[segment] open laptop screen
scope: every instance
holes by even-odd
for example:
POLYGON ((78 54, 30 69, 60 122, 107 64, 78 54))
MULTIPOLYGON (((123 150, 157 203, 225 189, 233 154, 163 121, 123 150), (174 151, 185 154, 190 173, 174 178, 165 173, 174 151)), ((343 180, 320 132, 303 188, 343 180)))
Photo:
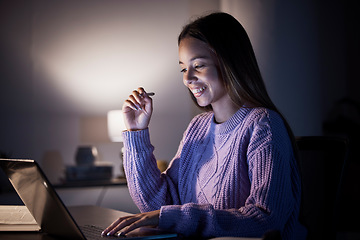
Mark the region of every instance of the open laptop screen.
POLYGON ((56 235, 72 237, 76 234, 78 238, 85 238, 74 221, 66 208, 40 168, 34 160, 28 160, 0 159, 0 166, 8 177, 18 194, 33 216, 38 224, 44 232, 56 235))

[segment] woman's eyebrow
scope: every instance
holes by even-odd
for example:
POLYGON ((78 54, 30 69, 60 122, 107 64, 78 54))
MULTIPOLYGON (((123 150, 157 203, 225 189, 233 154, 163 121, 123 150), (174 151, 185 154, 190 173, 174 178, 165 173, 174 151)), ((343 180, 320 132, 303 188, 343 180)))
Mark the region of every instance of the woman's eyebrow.
MULTIPOLYGON (((198 59, 208 59, 211 57, 205 56, 196 56, 192 58, 191 57, 190 62, 191 62, 198 59)), ((179 64, 183 64, 183 62, 179 61, 179 64)))

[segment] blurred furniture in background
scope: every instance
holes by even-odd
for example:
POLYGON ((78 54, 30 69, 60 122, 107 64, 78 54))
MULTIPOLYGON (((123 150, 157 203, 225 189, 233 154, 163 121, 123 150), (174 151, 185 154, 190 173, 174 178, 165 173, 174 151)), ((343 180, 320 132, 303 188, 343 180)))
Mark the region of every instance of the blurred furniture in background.
POLYGON ((346 166, 348 151, 348 141, 346 138, 338 137, 314 136, 304 136, 295 138, 299 151, 299 160, 302 178, 302 200, 300 214, 300 220, 304 226, 308 229, 308 235, 307 239, 336 239, 339 223, 339 200, 342 193, 343 182, 342 184, 344 169, 346 166))
POLYGON ((346 168, 344 173, 343 186, 343 194, 341 195, 340 202, 339 217, 341 220, 339 224, 340 230, 343 232, 351 232, 359 236, 355 239, 360 239, 360 217, 360 208, 355 205, 360 202, 360 182, 359 178, 360 166, 360 155, 358 151, 360 144, 360 102, 353 98, 345 97, 335 102, 327 117, 323 123, 323 131, 324 135, 337 136, 345 137, 349 139, 349 155, 346 168))
POLYGON ((89 205, 102 207, 109 208, 117 210, 124 211, 131 213, 139 213, 140 211, 132 200, 125 179, 114 179, 111 183, 98 185, 82 185, 78 184, 74 185, 70 184, 64 185, 59 185, 55 186, 56 191, 66 206, 74 206, 89 205))

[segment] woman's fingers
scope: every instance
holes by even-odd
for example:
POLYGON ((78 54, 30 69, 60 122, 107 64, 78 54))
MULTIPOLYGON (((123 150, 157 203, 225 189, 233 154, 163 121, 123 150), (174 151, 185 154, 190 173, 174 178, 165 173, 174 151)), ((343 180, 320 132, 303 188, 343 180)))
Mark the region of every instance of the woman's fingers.
POLYGON ((147 226, 157 226, 159 221, 159 210, 156 210, 156 211, 145 213, 135 215, 126 217, 119 218, 119 219, 115 221, 107 228, 103 231, 102 235, 106 235, 110 236, 115 234, 115 233, 119 232, 119 234, 124 235, 133 230, 140 227, 147 226))
POLYGON ((149 124, 151 118, 152 112, 152 100, 147 94, 144 89, 140 87, 132 92, 132 93, 124 103, 122 108, 124 115, 124 119, 127 130, 133 131, 134 130, 139 130, 147 128, 149 124))
POLYGON ((144 97, 143 96, 145 92, 144 88, 140 87, 137 89, 137 93, 138 92, 140 97, 144 97))
POLYGON ((124 219, 125 218, 120 218, 117 220, 102 232, 102 235, 106 235, 111 236, 120 231, 121 230, 123 230, 119 233, 124 234, 125 234, 134 229, 139 227, 143 226, 141 219, 142 218, 136 217, 131 217, 124 219))
POLYGON ((155 211, 143 213, 138 215, 136 215, 137 220, 132 223, 128 226, 121 230, 120 234, 124 235, 133 230, 140 227, 149 226, 153 227, 154 226, 158 226, 159 222, 159 218, 160 210, 155 210, 155 211))
POLYGON ((142 226, 146 226, 147 225, 143 225, 141 220, 142 219, 138 220, 128 226, 124 228, 123 228, 121 232, 119 232, 119 236, 121 236, 125 235, 129 232, 133 230, 142 226))
POLYGON ((115 221, 108 227, 102 232, 102 235, 112 235, 117 232, 117 231, 121 229, 122 228, 118 228, 121 223, 127 218, 128 218, 132 217, 130 216, 126 217, 123 217, 119 218, 115 221))
POLYGON ((148 103, 148 99, 145 99, 150 97, 148 96, 143 88, 139 88, 139 89, 133 91, 131 95, 129 95, 128 99, 125 101, 127 101, 130 108, 134 110, 142 110, 144 106, 148 103))
POLYGON ((141 103, 135 99, 134 95, 130 95, 126 101, 127 102, 129 103, 129 107, 133 110, 137 111, 142 109, 141 107, 141 103))
POLYGON ((127 229, 134 223, 132 222, 136 222, 137 220, 137 218, 128 218, 130 219, 126 219, 119 223, 114 229, 110 231, 108 235, 113 235, 121 230, 123 231, 119 232, 125 234, 130 230, 124 230, 124 228, 127 229))

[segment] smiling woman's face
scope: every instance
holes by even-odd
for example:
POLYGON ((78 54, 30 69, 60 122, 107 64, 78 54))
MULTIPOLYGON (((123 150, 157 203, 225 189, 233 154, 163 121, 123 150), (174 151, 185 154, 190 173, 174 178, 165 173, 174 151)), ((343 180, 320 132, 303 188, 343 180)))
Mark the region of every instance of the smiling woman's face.
POLYGON ((215 55, 205 43, 197 39, 191 37, 187 37, 180 41, 179 50, 179 62, 183 76, 183 81, 186 87, 188 87, 196 99, 198 104, 203 107, 211 104, 214 109, 217 105, 226 104, 230 99, 223 84, 219 71, 218 61, 215 55))

